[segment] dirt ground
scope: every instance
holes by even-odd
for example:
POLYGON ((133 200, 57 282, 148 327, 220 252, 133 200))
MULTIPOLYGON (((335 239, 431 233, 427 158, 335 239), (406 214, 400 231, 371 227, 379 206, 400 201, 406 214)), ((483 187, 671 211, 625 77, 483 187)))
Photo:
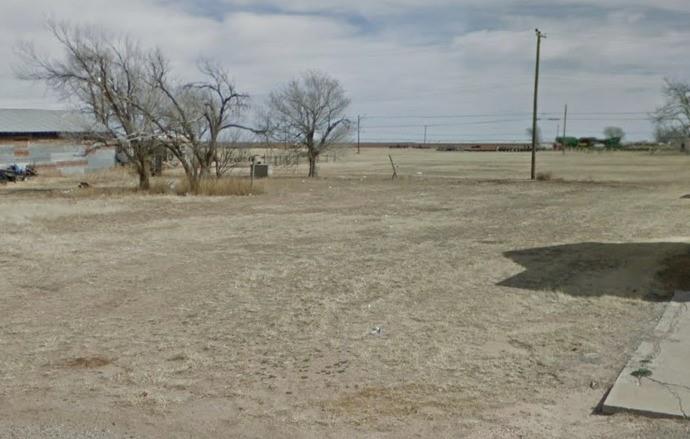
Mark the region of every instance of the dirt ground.
POLYGON ((538 166, 564 181, 528 182, 528 154, 374 150, 347 154, 322 166, 320 179, 307 180, 291 169, 265 183, 264 196, 200 198, 101 192, 99 188, 133 182, 121 173, 83 177, 97 189, 79 192, 76 178, 42 178, 0 189, 0 437, 54 438, 364 438, 670 438, 690 437, 690 424, 684 421, 596 415, 596 408, 631 353, 660 316, 669 293, 684 282, 690 248, 690 200, 680 198, 690 192, 690 156, 637 153, 541 153, 538 166), (401 178, 391 182, 388 152, 398 164, 401 178))

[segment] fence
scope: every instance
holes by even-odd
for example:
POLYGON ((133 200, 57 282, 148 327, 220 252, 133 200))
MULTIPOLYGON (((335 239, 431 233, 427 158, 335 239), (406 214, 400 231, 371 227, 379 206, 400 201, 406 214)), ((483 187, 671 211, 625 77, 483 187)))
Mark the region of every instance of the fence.
MULTIPOLYGON (((286 167, 298 166, 301 164, 308 164, 308 156, 304 153, 284 153, 282 154, 266 154, 263 158, 265 163, 277 167, 281 166, 286 167)), ((337 162, 337 152, 331 152, 327 153, 319 154, 318 161, 320 163, 324 163, 337 162)))

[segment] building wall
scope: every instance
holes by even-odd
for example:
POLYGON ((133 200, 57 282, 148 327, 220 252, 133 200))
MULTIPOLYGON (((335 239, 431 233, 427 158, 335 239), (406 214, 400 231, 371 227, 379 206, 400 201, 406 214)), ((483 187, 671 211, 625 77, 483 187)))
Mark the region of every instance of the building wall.
POLYGON ((113 167, 115 163, 115 149, 111 147, 95 149, 90 148, 90 144, 81 142, 77 140, 62 139, 28 140, 10 140, 0 139, 0 167, 5 167, 12 164, 27 165, 35 165, 38 169, 45 168, 57 169, 64 174, 83 174, 113 167))

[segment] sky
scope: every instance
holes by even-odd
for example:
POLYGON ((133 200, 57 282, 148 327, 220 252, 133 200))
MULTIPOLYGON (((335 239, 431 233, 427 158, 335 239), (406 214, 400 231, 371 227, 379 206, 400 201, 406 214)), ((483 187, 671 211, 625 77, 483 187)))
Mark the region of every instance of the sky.
POLYGON ((690 0, 201 0, 1 0, 0 11, 0 108, 64 108, 70 106, 41 84, 20 81, 13 72, 22 63, 15 50, 19 41, 32 41, 39 50, 60 57, 61 51, 44 26, 47 19, 65 20, 135 37, 146 47, 158 47, 172 59, 179 77, 195 79, 195 66, 200 57, 213 58, 229 69, 238 88, 250 94, 255 108, 261 106, 270 91, 304 71, 317 68, 339 79, 353 101, 349 113, 354 120, 361 115, 361 141, 422 142, 426 125, 427 143, 470 141, 527 141, 526 129, 531 125, 537 27, 548 36, 543 41, 539 105, 541 130, 546 141, 554 138, 562 124, 564 105, 568 105, 567 135, 601 137, 606 126, 622 126, 630 141, 653 137, 649 113, 662 103, 663 79, 690 81, 690 0))

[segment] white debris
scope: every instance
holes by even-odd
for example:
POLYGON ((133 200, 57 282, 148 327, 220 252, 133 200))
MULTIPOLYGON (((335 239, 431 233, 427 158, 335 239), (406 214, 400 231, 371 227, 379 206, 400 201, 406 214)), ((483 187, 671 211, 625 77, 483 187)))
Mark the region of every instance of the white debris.
POLYGON ((378 326, 376 326, 372 328, 369 334, 372 335, 381 335, 382 331, 382 327, 378 326))

